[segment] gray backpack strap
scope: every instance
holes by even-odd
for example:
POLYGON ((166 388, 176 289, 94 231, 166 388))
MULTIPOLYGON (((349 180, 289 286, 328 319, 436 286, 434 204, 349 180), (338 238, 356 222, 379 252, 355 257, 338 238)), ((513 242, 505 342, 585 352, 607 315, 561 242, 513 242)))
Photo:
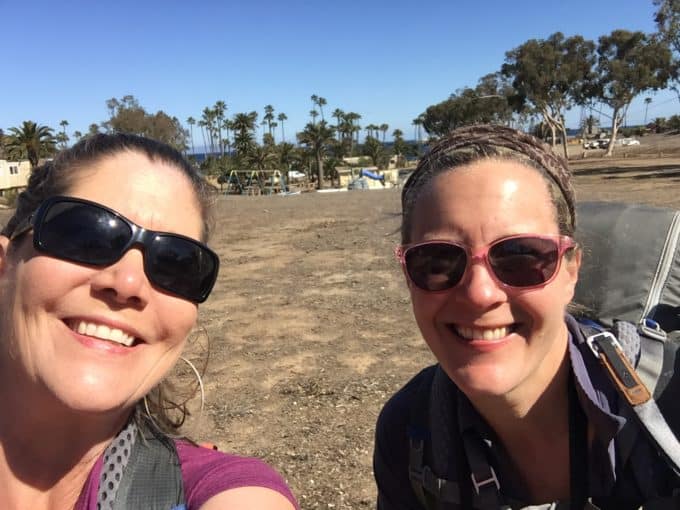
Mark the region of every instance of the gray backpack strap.
POLYGON ((665 349, 665 344, 667 337, 666 332, 661 329, 658 323, 650 320, 643 320, 638 327, 645 336, 645 341, 640 342, 641 346, 640 358, 636 368, 638 374, 652 395, 656 395, 657 386, 663 370, 665 349))
POLYGON ((600 359, 612 381, 624 398, 623 399, 634 411, 642 430, 647 434, 673 471, 680 476, 680 443, 664 418, 650 392, 624 353, 623 345, 629 347, 635 343, 635 336, 640 341, 635 326, 624 322, 616 322, 615 327, 615 335, 608 331, 602 332, 589 336, 586 340, 595 356, 600 359), (617 336, 623 340, 621 344, 617 336))
POLYGON ((176 449, 172 440, 153 433, 142 435, 132 421, 114 440, 106 450, 99 490, 99 507, 103 510, 177 510, 185 508, 184 490, 180 464, 176 449))

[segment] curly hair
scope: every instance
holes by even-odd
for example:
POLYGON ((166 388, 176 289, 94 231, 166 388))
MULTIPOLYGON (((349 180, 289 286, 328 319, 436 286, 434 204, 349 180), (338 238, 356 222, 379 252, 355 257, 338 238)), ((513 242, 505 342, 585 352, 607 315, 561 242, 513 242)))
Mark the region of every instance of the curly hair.
MULTIPOLYGON (((207 242, 213 225, 212 207, 215 195, 213 189, 193 166, 176 149, 155 140, 125 133, 99 134, 83 139, 70 148, 60 152, 53 159, 33 169, 26 188, 18 195, 16 210, 0 233, 10 238, 19 224, 36 211, 43 201, 53 196, 67 194, 84 171, 103 159, 128 151, 145 155, 152 161, 165 163, 179 170, 190 182, 197 200, 202 219, 201 241, 207 242)), ((133 413, 133 417, 139 425, 153 423, 162 433, 176 436, 188 413, 186 404, 198 389, 195 384, 185 389, 167 377, 153 388, 144 400, 138 403, 133 413)), ((206 345, 199 371, 204 372, 210 348, 206 345)))
POLYGON ((497 125, 472 125, 455 130, 434 145, 428 154, 423 157, 405 184, 401 194, 402 210, 401 238, 404 244, 410 242, 413 211, 418 197, 425 186, 437 175, 485 159, 504 159, 517 161, 537 170, 546 181, 556 213, 560 234, 573 236, 576 227, 575 196, 567 161, 553 152, 550 148, 535 137, 505 126, 497 125))

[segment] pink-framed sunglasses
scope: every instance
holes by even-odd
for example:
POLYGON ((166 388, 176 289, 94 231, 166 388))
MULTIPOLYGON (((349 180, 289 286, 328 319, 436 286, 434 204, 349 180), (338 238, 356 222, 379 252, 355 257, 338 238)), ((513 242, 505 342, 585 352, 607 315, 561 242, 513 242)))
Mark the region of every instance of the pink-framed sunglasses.
POLYGON ((420 289, 431 292, 437 292, 452 289, 461 282, 469 266, 476 261, 483 262, 495 281, 504 288, 527 290, 543 287, 552 281, 559 269, 562 257, 566 251, 576 246, 576 242, 569 236, 554 235, 520 234, 501 238, 473 253, 470 248, 462 244, 447 240, 433 240, 398 246, 395 250, 395 254, 412 283, 420 289))

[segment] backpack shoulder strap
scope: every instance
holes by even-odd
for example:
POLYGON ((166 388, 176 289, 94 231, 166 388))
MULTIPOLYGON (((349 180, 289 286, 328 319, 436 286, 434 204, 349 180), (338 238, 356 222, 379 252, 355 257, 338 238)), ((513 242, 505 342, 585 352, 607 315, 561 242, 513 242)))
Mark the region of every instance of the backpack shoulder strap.
MULTIPOLYGON (((624 345, 628 349, 641 341, 634 325, 621 321, 616 323, 613 331, 603 331, 588 336, 586 340, 592 352, 601 362, 606 372, 623 397, 623 401, 631 407, 638 419, 638 423, 674 472, 680 476, 680 443, 667 423, 651 393, 630 362, 630 356, 624 355, 624 345)), ((643 345, 650 340, 643 340, 643 345)))
POLYGON ((130 452, 129 460, 123 471, 119 486, 115 498, 110 507, 111 510, 181 510, 185 508, 185 499, 181 468, 178 455, 173 441, 154 432, 143 434, 139 432, 130 452))

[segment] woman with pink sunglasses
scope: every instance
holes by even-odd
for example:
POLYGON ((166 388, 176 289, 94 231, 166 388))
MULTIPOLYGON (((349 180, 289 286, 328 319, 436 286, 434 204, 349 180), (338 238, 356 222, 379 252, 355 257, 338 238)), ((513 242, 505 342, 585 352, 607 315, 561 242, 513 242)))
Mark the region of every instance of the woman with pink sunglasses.
POLYGON ((646 502, 671 497, 680 485, 679 480, 620 405, 618 393, 594 358, 589 358, 581 326, 566 312, 577 282, 582 253, 575 240, 575 198, 567 163, 535 138, 503 126, 471 126, 454 131, 431 149, 408 180, 402 192, 402 243, 396 250, 410 293, 415 319, 424 339, 439 363, 420 372, 387 402, 378 420, 374 458, 379 510, 536 508, 638 508, 646 502))

